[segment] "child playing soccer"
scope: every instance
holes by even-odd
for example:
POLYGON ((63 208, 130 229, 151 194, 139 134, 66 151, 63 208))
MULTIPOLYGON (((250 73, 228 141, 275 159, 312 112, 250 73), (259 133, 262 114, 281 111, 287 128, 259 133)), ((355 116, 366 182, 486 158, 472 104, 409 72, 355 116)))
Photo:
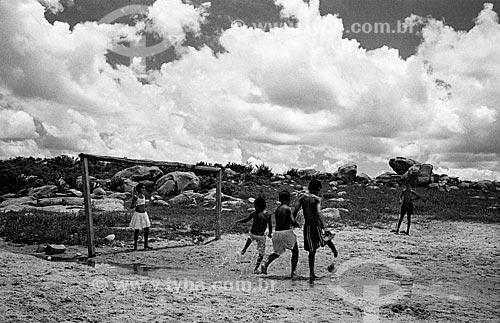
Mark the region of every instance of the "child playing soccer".
POLYGON ((333 236, 330 232, 325 230, 325 225, 321 210, 321 199, 317 196, 322 188, 322 183, 318 180, 314 179, 310 181, 308 189, 310 194, 305 195, 300 198, 299 203, 294 209, 293 216, 295 219, 301 207, 303 209, 304 219, 304 249, 309 252, 308 258, 310 273, 310 280, 311 282, 319 278, 314 272, 315 260, 315 255, 318 248, 326 245, 330 247, 335 257, 337 257, 338 253, 332 241, 333 236), (325 236, 330 237, 326 241, 324 236, 325 236))
POLYGON ((401 211, 396 230, 392 230, 395 234, 399 234, 400 227, 403 220, 405 214, 407 214, 407 230, 400 232, 409 236, 411 221, 411 216, 413 213, 413 200, 417 200, 422 198, 414 192, 410 187, 409 183, 405 183, 403 186, 403 190, 400 195, 401 211), (415 198, 412 197, 415 196, 415 198))
POLYGON ((255 275, 259 273, 259 268, 261 264, 265 254, 265 247, 266 239, 265 234, 266 226, 269 226, 269 231, 268 235, 270 239, 272 236, 272 227, 271 216, 265 212, 266 207, 266 203, 264 197, 258 197, 254 202, 255 211, 250 214, 247 218, 237 221, 237 223, 243 223, 247 222, 253 218, 253 223, 248 237, 244 247, 241 252, 241 256, 245 254, 252 241, 256 241, 257 243, 258 256, 254 270, 255 275))
POLYGON ((282 204, 275 210, 275 218, 276 224, 274 233, 272 239, 274 252, 270 254, 262 266, 261 271, 263 274, 267 274, 268 265, 276 259, 288 249, 292 251, 291 266, 291 275, 292 279, 296 276, 295 272, 297 266, 299 253, 296 236, 293 231, 292 227, 300 227, 296 220, 292 215, 292 211, 289 206, 291 198, 289 191, 282 191, 279 195, 279 200, 282 204))

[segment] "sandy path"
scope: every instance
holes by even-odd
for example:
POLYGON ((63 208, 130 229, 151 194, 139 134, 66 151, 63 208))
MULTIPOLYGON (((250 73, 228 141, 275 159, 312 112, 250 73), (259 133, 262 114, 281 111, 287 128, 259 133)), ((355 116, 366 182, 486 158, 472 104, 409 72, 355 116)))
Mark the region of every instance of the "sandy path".
MULTIPOLYGON (((34 246, 16 246, 2 241, 0 251, 0 317, 5 318, 2 322, 113 322, 230 322, 238 321, 263 322, 272 319, 282 322, 368 322, 372 313, 374 322, 498 322, 500 317, 500 224, 490 224, 434 221, 415 223, 411 237, 389 234, 389 227, 362 229, 347 227, 337 231, 336 244, 341 254, 335 261, 338 271, 333 274, 327 272, 325 267, 335 259, 326 248, 317 254, 317 273, 325 277, 313 284, 308 283, 307 254, 302 249, 302 238, 299 231, 299 279, 289 280, 290 252, 284 255, 271 264, 268 276, 252 274, 256 253, 254 245, 244 257, 238 255, 246 237, 242 235, 225 235, 222 240, 199 246, 164 247, 158 242, 156 251, 129 252, 123 248, 99 248, 95 267, 73 262, 56 262, 18 253, 36 253, 34 246)), ((66 253, 68 257, 86 250, 80 247, 70 247, 66 253)), ((267 253, 271 252, 271 242, 267 241, 267 253)))

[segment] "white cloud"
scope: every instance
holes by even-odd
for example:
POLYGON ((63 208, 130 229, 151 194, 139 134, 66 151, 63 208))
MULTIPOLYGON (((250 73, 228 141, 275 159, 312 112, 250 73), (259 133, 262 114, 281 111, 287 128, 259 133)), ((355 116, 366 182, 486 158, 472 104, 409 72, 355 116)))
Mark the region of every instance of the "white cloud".
MULTIPOLYGON (((276 172, 313 165, 332 170, 345 161, 358 161, 378 171, 393 155, 406 155, 439 165, 456 165, 468 168, 476 162, 499 172, 500 130, 498 118, 500 91, 497 86, 500 76, 500 27, 496 14, 488 4, 479 15, 475 27, 468 32, 458 32, 437 21, 427 20, 423 32, 423 41, 415 55, 405 60, 400 58, 397 50, 384 47, 369 51, 360 47, 358 41, 342 38, 343 29, 342 20, 330 15, 321 18, 318 13, 318 1, 281 0, 284 16, 294 15, 300 22, 297 28, 275 28, 269 32, 247 27, 233 27, 222 34, 220 41, 227 51, 216 56, 209 48, 182 48, 180 59, 162 66, 160 71, 146 72, 140 62, 114 69, 106 63, 105 52, 122 38, 137 42, 143 23, 134 27, 91 23, 77 24, 73 30, 63 23, 49 24, 44 17, 44 9, 36 0, 0 1, 1 37, 5 40, 0 48, 0 94, 9 99, 9 103, 0 100, 1 117, 0 157, 31 154, 36 155, 85 152, 142 158, 188 162, 262 161, 276 172), (136 77, 147 73, 149 83, 143 84, 136 77), (22 125, 22 131, 10 124, 22 125)), ((158 1, 149 9, 153 24, 164 36, 177 35, 183 40, 185 29, 199 32, 204 12, 180 1, 158 1)), ((359 168, 360 172, 375 173, 359 168)))
POLYGON ((495 181, 500 181, 500 172, 495 171, 478 169, 472 168, 463 168, 459 169, 449 168, 442 168, 440 167, 434 171, 437 174, 447 174, 448 176, 457 177, 462 180, 477 180, 479 179, 495 181))
POLYGON ((185 31, 188 30, 193 32, 196 34, 200 32, 200 24, 204 21, 206 6, 202 6, 196 9, 193 5, 185 4, 180 0, 157 0, 149 9, 148 17, 152 20, 154 28, 164 39, 168 39, 173 45, 180 45, 185 38, 185 31))
POLYGON ((35 138, 38 136, 35 130, 35 125, 33 119, 30 115, 23 111, 4 110, 0 110, 0 140, 18 140, 16 141, 31 139, 35 138))

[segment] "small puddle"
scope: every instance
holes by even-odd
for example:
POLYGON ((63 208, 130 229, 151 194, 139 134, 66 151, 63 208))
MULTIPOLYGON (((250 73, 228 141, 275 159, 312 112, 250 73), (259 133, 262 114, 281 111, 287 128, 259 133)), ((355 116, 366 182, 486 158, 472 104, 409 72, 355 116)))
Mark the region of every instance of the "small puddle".
POLYGON ((170 270, 183 270, 179 267, 165 266, 156 266, 137 263, 129 264, 115 263, 111 262, 101 263, 97 263, 90 261, 89 265, 97 269, 102 269, 116 273, 123 274, 132 274, 146 276, 150 276, 151 273, 159 271, 170 270))
POLYGON ((50 261, 56 262, 75 263, 86 265, 98 269, 102 269, 110 272, 122 274, 132 274, 146 276, 150 276, 150 274, 156 271, 175 270, 184 270, 180 267, 166 266, 150 265, 138 263, 125 264, 121 263, 109 262, 97 262, 92 259, 87 259, 86 257, 78 258, 67 258, 51 256, 50 261))

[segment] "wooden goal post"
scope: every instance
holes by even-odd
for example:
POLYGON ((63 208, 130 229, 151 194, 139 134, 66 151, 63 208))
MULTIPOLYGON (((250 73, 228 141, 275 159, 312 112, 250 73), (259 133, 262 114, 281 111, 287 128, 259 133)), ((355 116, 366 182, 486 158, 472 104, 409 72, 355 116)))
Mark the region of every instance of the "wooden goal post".
POLYGON ((113 162, 126 163, 136 165, 161 166, 165 166, 178 168, 186 170, 199 170, 212 172, 216 172, 216 218, 215 239, 220 239, 221 235, 221 201, 222 173, 222 169, 218 167, 200 166, 175 162, 160 161, 150 160, 130 159, 123 157, 117 157, 87 154, 81 153, 79 155, 81 163, 84 205, 86 220, 88 254, 89 258, 95 256, 94 231, 92 214, 91 201, 89 170, 89 160, 113 162))

